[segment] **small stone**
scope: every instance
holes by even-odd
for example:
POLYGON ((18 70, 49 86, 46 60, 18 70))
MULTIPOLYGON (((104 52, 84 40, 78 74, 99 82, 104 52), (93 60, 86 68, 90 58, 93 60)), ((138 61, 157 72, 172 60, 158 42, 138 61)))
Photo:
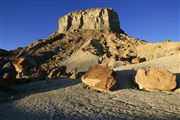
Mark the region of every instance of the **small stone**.
POLYGON ((140 63, 140 59, 139 58, 135 58, 133 59, 132 59, 131 63, 133 64, 140 63))
POLYGON ((74 72, 70 77, 72 79, 77 79, 78 77, 78 73, 74 72))

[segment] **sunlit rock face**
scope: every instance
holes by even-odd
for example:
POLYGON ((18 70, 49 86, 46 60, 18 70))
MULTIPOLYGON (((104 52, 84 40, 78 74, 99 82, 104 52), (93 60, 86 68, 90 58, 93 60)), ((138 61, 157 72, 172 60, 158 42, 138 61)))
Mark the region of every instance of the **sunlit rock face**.
POLYGON ((79 11, 73 12, 66 15, 65 15, 59 19, 59 27, 58 31, 59 33, 63 33, 68 31, 79 30, 97 30, 102 31, 100 30, 106 31, 110 31, 114 32, 119 33, 121 32, 119 22, 117 13, 112 9, 108 8, 94 8, 96 9, 91 9, 79 11))

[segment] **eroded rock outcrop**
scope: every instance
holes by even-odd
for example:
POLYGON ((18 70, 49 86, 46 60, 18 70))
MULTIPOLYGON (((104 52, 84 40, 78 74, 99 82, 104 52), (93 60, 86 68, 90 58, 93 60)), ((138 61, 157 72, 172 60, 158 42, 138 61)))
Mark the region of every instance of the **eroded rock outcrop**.
POLYGON ((0 68, 0 87, 7 89, 5 88, 12 88, 10 87, 14 84, 16 77, 16 73, 15 68, 11 62, 6 63, 5 66, 4 64, 2 68, 0 68))
POLYGON ((91 9, 79 11, 73 12, 66 15, 65 15, 59 19, 59 28, 58 32, 61 33, 68 32, 66 31, 80 30, 78 29, 85 30, 100 30, 111 31, 119 33, 121 32, 119 25, 118 15, 117 14, 113 9, 107 8, 98 8, 94 9, 91 9))
POLYGON ((66 74, 66 67, 64 66, 60 66, 56 68, 55 68, 52 70, 51 71, 48 76, 49 79, 56 78, 60 78, 61 76, 66 74))

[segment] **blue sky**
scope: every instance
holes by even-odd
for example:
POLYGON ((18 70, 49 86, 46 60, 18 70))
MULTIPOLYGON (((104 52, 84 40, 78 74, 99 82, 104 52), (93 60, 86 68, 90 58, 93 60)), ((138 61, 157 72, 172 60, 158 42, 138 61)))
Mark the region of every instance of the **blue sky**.
POLYGON ((0 48, 9 50, 14 49, 18 47, 23 47, 39 39, 45 38, 53 32, 57 30, 58 26, 58 19, 62 16, 68 13, 73 11, 86 9, 91 8, 106 7, 113 8, 118 13, 121 27, 128 35, 151 42, 161 42, 168 39, 175 41, 179 41, 180 35, 180 30, 179 32, 180 25, 179 21, 180 11, 180 0, 0 0, 0 26, 0 48))

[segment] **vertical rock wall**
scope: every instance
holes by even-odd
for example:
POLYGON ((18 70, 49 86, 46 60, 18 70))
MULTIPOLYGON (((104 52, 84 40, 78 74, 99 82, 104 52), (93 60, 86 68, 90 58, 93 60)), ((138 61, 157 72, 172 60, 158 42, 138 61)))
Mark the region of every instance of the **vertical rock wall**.
POLYGON ((100 30, 109 31, 120 33, 121 32, 119 22, 117 13, 112 9, 108 8, 97 8, 95 9, 91 9, 80 11, 73 12, 66 15, 65 15, 59 19, 59 27, 58 32, 61 33, 69 31, 77 30, 81 29, 82 30, 97 30, 102 31, 100 30))

